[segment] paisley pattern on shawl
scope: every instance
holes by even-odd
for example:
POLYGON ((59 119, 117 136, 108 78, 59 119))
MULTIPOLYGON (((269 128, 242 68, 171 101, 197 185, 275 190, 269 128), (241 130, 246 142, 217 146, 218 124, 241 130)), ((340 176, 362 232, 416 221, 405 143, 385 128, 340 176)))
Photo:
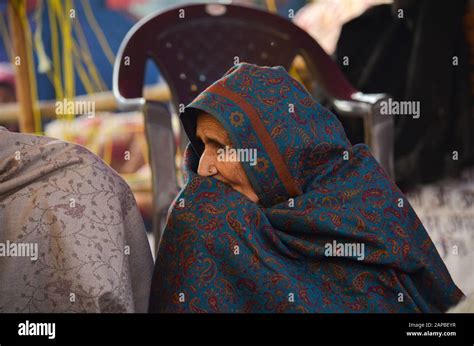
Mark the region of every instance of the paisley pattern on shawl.
POLYGON ((419 219, 401 192, 389 179, 363 143, 351 146, 338 119, 329 111, 314 101, 308 92, 281 67, 264 67, 244 63, 233 66, 227 73, 198 96, 184 111, 182 120, 191 142, 185 153, 186 184, 172 205, 157 258, 150 301, 151 312, 442 312, 455 304, 464 296, 454 283, 419 219), (198 161, 203 148, 195 136, 196 116, 201 110, 211 114, 227 129, 234 148, 257 148, 258 162, 253 166, 248 162, 241 163, 262 203, 256 204, 229 186, 210 177, 196 175, 198 161), (327 256, 327 244, 364 244, 364 256, 327 256))

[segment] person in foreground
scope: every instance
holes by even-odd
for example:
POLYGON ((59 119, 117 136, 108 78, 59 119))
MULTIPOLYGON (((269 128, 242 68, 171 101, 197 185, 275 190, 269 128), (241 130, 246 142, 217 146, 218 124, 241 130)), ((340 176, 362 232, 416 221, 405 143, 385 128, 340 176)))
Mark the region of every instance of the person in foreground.
POLYGON ((97 156, 80 145, 42 136, 11 132, 0 126, 0 313, 62 313, 69 312, 94 313, 147 312, 150 284, 153 271, 153 261, 144 225, 131 190, 124 180, 97 156))
POLYGON ((152 283, 149 312, 444 312, 462 298, 463 294, 455 285, 422 224, 401 192, 387 176, 363 143, 351 146, 337 117, 316 102, 300 83, 291 78, 283 67, 264 67, 243 63, 232 67, 222 78, 211 85, 187 106, 181 118, 190 141, 185 154, 186 184, 172 205, 157 257, 152 283))

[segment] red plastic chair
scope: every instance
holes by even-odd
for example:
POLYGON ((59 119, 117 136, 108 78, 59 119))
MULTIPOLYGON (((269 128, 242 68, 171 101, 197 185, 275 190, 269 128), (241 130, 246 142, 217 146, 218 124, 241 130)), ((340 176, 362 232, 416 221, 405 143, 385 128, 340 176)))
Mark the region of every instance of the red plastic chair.
POLYGON ((150 162, 152 166, 154 195, 154 227, 158 243, 169 206, 178 191, 174 161, 176 148, 171 129, 171 117, 166 106, 143 98, 143 86, 146 63, 150 58, 156 64, 171 90, 172 104, 176 110, 192 101, 206 87, 219 78, 236 62, 245 62, 268 66, 282 65, 288 70, 296 55, 302 55, 320 93, 326 98, 339 116, 355 116, 364 118, 365 140, 375 156, 390 175, 393 171, 393 120, 389 117, 382 117, 378 111, 380 102, 389 96, 382 94, 364 95, 352 87, 336 65, 311 36, 288 20, 257 9, 233 5, 213 5, 200 4, 178 7, 162 13, 155 13, 138 22, 127 34, 119 50, 114 67, 113 92, 121 109, 143 109, 150 150, 150 162))

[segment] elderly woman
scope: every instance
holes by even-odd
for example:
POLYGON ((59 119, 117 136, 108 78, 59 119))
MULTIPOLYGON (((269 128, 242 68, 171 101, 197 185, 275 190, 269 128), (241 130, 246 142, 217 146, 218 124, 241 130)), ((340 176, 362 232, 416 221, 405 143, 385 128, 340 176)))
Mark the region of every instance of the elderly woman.
POLYGON ((402 193, 391 181, 363 143, 351 146, 340 123, 334 115, 313 100, 309 93, 281 67, 262 67, 244 63, 235 66, 198 96, 184 111, 182 120, 191 142, 186 151, 185 162, 187 182, 172 206, 157 258, 150 302, 151 312, 444 312, 464 295, 455 285, 424 228, 402 193))

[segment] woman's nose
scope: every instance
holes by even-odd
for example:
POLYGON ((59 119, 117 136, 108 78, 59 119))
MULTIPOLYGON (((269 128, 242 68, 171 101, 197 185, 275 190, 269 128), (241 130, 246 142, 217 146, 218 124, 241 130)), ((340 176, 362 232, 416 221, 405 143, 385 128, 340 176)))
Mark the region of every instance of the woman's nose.
POLYGON ((214 158, 205 150, 200 159, 198 169, 198 174, 202 176, 211 176, 217 173, 217 169, 216 167, 214 158))

